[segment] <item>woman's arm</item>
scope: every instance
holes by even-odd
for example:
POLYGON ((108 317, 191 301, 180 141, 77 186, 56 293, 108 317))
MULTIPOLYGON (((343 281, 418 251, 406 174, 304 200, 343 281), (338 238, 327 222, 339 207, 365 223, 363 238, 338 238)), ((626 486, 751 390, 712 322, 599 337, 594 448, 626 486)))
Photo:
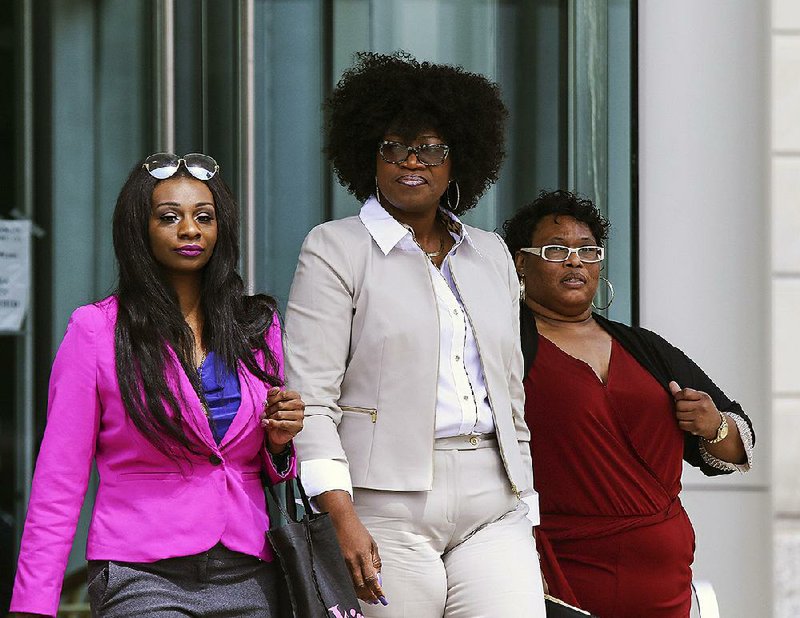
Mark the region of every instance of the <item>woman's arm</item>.
POLYGON ((724 414, 728 430, 727 436, 720 442, 713 444, 707 441, 701 441, 700 447, 701 453, 704 451, 713 458, 725 462, 738 466, 746 466, 749 470, 749 462, 750 458, 745 440, 733 414, 721 413, 724 414))
POLYGON ((665 362, 670 380, 674 381, 679 387, 669 384, 670 391, 687 391, 687 398, 681 402, 676 399, 676 415, 682 413, 689 422, 680 427, 686 431, 684 459, 692 465, 700 468, 703 473, 710 476, 729 473, 736 471, 745 472, 749 470, 752 459, 755 436, 751 421, 739 404, 729 398, 687 354, 649 331, 643 331, 650 336, 651 343, 665 362), (708 439, 714 439, 721 422, 720 413, 725 413, 730 435, 716 445, 708 444, 708 439))
POLYGON ((674 381, 668 385, 675 401, 676 413, 679 427, 684 431, 701 438, 700 448, 706 450, 711 456, 724 462, 740 465, 747 463, 748 459, 744 442, 737 425, 732 416, 725 414, 718 410, 714 402, 707 393, 690 388, 682 388, 674 381), (709 442, 717 438, 717 434, 724 421, 728 428, 727 434, 721 441, 714 443, 709 442))
MULTIPOLYGON (((274 484, 294 478, 297 473, 297 460, 292 441, 295 436, 303 427, 303 414, 304 404, 298 392, 285 390, 278 387, 273 387, 268 390, 265 408, 261 416, 261 424, 265 431, 263 459, 268 478, 274 484)), ((282 332, 277 312, 273 314, 272 323, 266 334, 266 342, 276 362, 278 377, 285 381, 285 373, 282 332)))
POLYGON ((387 606, 387 601, 383 593, 380 579, 381 561, 377 545, 374 540, 360 520, 355 510, 350 494, 341 490, 332 490, 317 496, 316 501, 321 510, 330 513, 344 557, 350 571, 357 594, 360 599, 373 604, 380 603, 387 606))
POLYGON ((79 308, 72 316, 54 362, 50 380, 47 423, 36 466, 22 541, 10 611, 56 616, 64 574, 80 511, 88 485, 100 421, 100 405, 97 384, 97 344, 94 325, 105 318, 95 306, 79 308))
POLYGON ((684 460, 691 465, 698 468, 707 476, 726 474, 738 470, 743 472, 749 470, 755 439, 755 432, 748 416, 737 402, 731 400, 689 356, 656 333, 641 327, 632 327, 595 315, 595 320, 630 352, 637 361, 669 391, 673 390, 669 383, 674 382, 679 386, 678 390, 689 388, 707 395, 717 411, 724 413, 736 422, 738 435, 746 455, 746 461, 739 459, 740 463, 727 463, 705 451, 701 435, 710 434, 712 425, 715 434, 720 422, 719 412, 715 415, 710 409, 703 427, 694 432, 686 431, 684 435, 684 460))
POLYGON ((352 490, 347 461, 338 432, 342 414, 338 406, 341 383, 347 367, 354 312, 354 282, 346 244, 324 224, 311 231, 304 242, 293 281, 286 313, 286 361, 288 386, 302 393, 306 405, 304 427, 295 442, 302 457, 302 476, 304 486, 319 508, 330 513, 344 557, 360 598, 368 602, 376 603, 383 595, 377 577, 380 567, 377 545, 356 515, 351 496, 352 490))
POLYGON ((708 450, 706 445, 701 441, 699 445, 699 452, 705 463, 710 466, 725 472, 732 472, 737 471, 743 473, 749 471, 753 463, 753 444, 754 436, 750 427, 745 419, 738 414, 732 411, 724 412, 728 420, 729 427, 731 427, 731 420, 744 446, 745 454, 745 458, 737 461, 733 461, 723 460, 708 450))
MULTIPOLYGON (((302 460, 333 460, 346 465, 347 461, 338 433, 338 427, 342 414, 338 407, 341 385, 347 366, 354 309, 353 292, 347 250, 340 239, 323 225, 316 228, 309 233, 302 247, 292 285, 286 311, 286 365, 287 387, 302 394, 305 404, 305 422, 303 432, 296 438, 302 460)), ((310 494, 314 479, 308 479, 304 470, 304 484, 310 494)))

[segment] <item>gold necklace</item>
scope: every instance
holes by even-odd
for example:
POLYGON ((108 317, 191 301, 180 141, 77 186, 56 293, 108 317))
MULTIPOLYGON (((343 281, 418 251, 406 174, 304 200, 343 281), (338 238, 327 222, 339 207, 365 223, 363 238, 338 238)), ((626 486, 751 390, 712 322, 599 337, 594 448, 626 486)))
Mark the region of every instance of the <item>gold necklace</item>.
POLYGON ((203 349, 200 362, 198 366, 197 367, 198 375, 206 360, 207 356, 207 350, 203 349))
POLYGON ((439 257, 443 253, 444 249, 444 237, 440 235, 440 242, 439 249, 433 252, 429 252, 425 251, 419 243, 417 243, 420 247, 425 253, 427 257, 432 258, 439 257))
MULTIPOLYGON (((440 242, 438 250, 433 252, 429 252, 424 249, 418 240, 412 226, 402 222, 401 225, 410 231, 414 242, 427 257, 431 259, 441 256, 445 249, 445 244, 444 237, 440 234, 439 236, 440 242)), ((447 229, 445 224, 445 234, 447 229)))
MULTIPOLYGON (((199 388, 196 393, 201 404, 201 406, 206 417, 211 421, 211 414, 202 389, 202 368, 207 358, 207 351, 203 348, 200 364, 196 367, 196 371, 198 380, 199 388)), ((212 423, 210 424, 212 432, 215 434, 215 429, 212 423)))

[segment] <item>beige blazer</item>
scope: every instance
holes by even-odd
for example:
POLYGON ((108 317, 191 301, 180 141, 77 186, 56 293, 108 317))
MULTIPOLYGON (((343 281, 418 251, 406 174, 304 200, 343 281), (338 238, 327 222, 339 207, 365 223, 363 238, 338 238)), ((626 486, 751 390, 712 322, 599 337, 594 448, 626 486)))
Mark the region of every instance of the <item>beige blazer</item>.
MULTIPOLYGON (((307 236, 302 247, 287 306, 285 324, 286 341, 285 354, 288 386, 300 392, 306 404, 305 429, 294 439, 300 460, 332 459, 347 463, 354 488, 418 492, 432 488, 435 408, 437 399, 439 330, 435 294, 425 254, 394 248, 385 255, 358 216, 317 225, 307 236)), ((466 226, 473 245, 464 241, 450 258, 451 272, 476 338, 501 453, 511 488, 518 496, 532 495, 532 466, 529 448, 530 435, 524 419, 523 364, 519 340, 519 285, 513 262, 499 235, 466 226)))

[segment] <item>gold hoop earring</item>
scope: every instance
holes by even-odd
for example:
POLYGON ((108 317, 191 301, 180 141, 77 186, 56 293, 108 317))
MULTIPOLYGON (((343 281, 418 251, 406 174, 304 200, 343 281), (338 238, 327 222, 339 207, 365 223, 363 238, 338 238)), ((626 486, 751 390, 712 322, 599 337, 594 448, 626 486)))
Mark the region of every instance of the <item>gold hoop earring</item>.
POLYGON ((592 307, 600 312, 609 308, 613 302, 615 294, 613 286, 607 278, 600 276, 599 279, 603 281, 607 285, 608 289, 608 301, 605 306, 601 307, 595 305, 594 301, 592 301, 592 307))
POLYGON ((450 180, 446 192, 446 197, 448 209, 453 213, 457 209, 460 203, 460 189, 457 180, 450 180), (450 201, 450 185, 454 183, 455 184, 456 192, 456 202, 454 207, 450 201))
POLYGON ((519 298, 520 302, 524 302, 526 298, 526 293, 525 274, 518 274, 519 278, 520 290, 519 298))

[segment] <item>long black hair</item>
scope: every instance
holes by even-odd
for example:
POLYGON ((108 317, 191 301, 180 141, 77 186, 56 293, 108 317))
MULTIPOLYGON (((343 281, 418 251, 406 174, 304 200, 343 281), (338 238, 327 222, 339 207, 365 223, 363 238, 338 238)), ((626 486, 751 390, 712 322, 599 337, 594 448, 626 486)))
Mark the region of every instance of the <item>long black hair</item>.
MULTIPOLYGON (((118 197, 113 219, 113 244, 119 271, 119 281, 115 294, 118 300, 118 313, 115 330, 115 360, 118 383, 126 412, 139 431, 161 452, 173 458, 198 451, 184 431, 181 404, 186 404, 179 390, 177 396, 169 384, 178 384, 180 369, 186 373, 196 391, 200 393, 200 381, 194 366, 194 337, 181 312, 176 292, 164 275, 150 248, 148 222, 151 215, 153 191, 158 181, 145 170, 140 162, 131 172, 118 197), (180 368, 172 360, 170 349, 175 352, 180 368)), ((229 370, 235 371, 239 362, 254 376, 269 385, 280 385, 279 367, 275 356, 267 345, 265 334, 272 324, 276 311, 275 299, 265 295, 245 296, 243 282, 236 269, 239 257, 239 224, 238 207, 230 190, 218 174, 205 182, 213 196, 217 223, 217 240, 211 257, 202 272, 200 308, 204 317, 203 342, 205 349, 215 352, 229 370), (259 364, 256 355, 263 352, 264 363, 259 364)), ((191 178, 182 166, 172 178, 182 176, 191 178)))

